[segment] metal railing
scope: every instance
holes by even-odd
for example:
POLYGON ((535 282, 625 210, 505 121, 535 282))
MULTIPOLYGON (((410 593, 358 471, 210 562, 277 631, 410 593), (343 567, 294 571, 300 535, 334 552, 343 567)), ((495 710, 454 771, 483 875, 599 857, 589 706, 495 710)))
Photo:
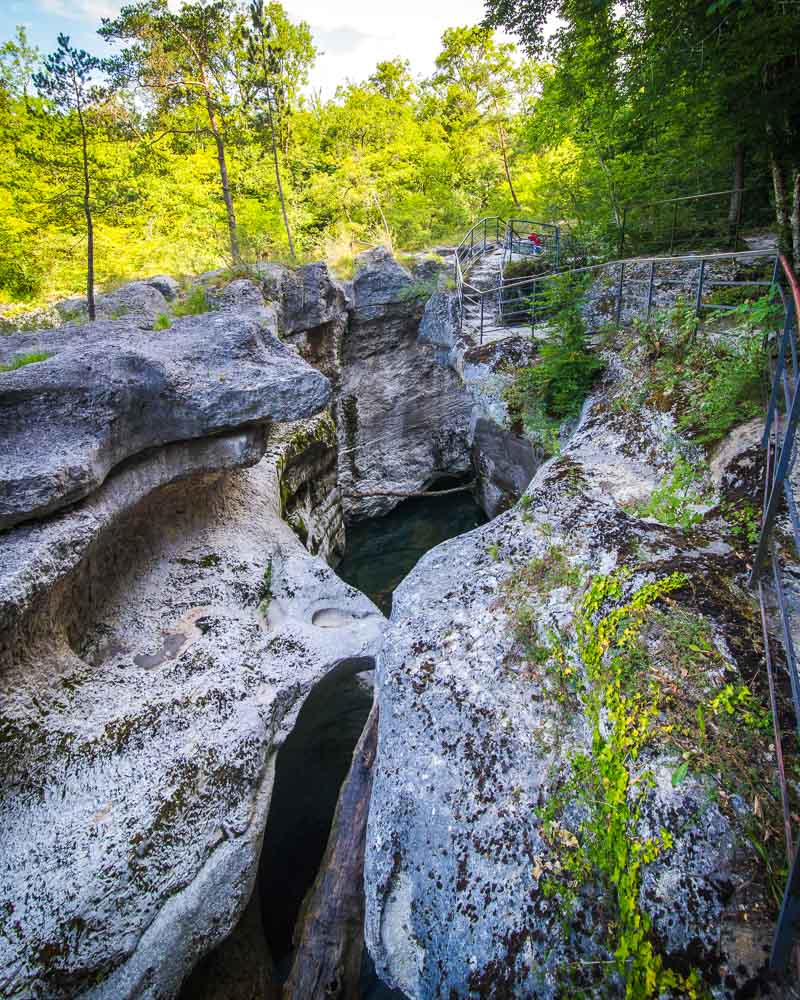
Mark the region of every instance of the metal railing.
POLYGON ((506 267, 516 259, 522 261, 526 260, 545 261, 553 268, 559 268, 560 252, 560 225, 523 219, 509 219, 505 227, 503 242, 503 251, 501 273, 505 274, 506 267))
POLYGON ((625 252, 671 254, 723 245, 734 251, 740 247, 742 228, 768 224, 773 220, 769 203, 760 191, 741 188, 730 189, 677 197, 646 203, 633 202, 625 206, 619 229, 618 257, 624 256, 625 252))
MULTIPOLYGON (((800 839, 793 838, 789 797, 783 761, 782 738, 776 693, 775 666, 772 659, 765 601, 765 577, 772 576, 771 586, 778 615, 798 739, 800 739, 800 679, 789 611, 775 537, 775 520, 785 503, 796 553, 800 553, 800 525, 790 477, 796 455, 797 429, 800 418, 800 394, 798 324, 800 317, 800 283, 787 259, 780 254, 776 281, 784 306, 784 327, 775 361, 762 445, 766 451, 766 464, 761 525, 750 581, 758 590, 765 650, 783 814, 789 874, 775 931, 769 965, 774 972, 784 973, 790 961, 794 943, 800 935, 800 839)), ((794 956, 800 976, 800 948, 794 956)))
POLYGON ((769 287, 775 280, 779 260, 773 250, 749 251, 675 257, 641 257, 601 263, 504 281, 490 288, 478 289, 464 282, 462 293, 462 323, 465 307, 472 307, 473 328, 481 345, 489 334, 508 334, 530 326, 532 335, 548 318, 548 284, 566 275, 608 275, 612 317, 618 323, 638 316, 651 317, 657 292, 671 286, 690 296, 696 312, 735 309, 734 305, 707 301, 714 288, 738 287, 756 289, 769 287), (742 269, 760 264, 759 274, 739 278, 735 275, 742 269))
POLYGON ((478 316, 481 330, 490 315, 502 308, 502 296, 497 296, 494 289, 480 289, 467 280, 470 272, 478 262, 488 255, 502 249, 498 270, 499 288, 504 284, 504 275, 507 268, 514 260, 530 259, 539 260, 553 268, 558 267, 560 248, 560 227, 556 224, 520 219, 505 220, 500 217, 491 216, 481 219, 472 226, 455 251, 454 266, 456 289, 459 305, 459 315, 463 321, 465 310, 473 309, 478 316))
MULTIPOLYGON (((800 420, 800 283, 785 257, 769 249, 696 255, 629 258, 506 281, 482 290, 461 281, 462 306, 477 309, 479 344, 483 344, 485 335, 495 331, 506 333, 529 327, 534 336, 537 323, 547 322, 547 285, 558 279, 567 280, 572 276, 607 274, 606 297, 617 325, 638 316, 650 317, 656 301, 656 289, 677 285, 679 294, 689 292, 695 314, 737 309, 731 302, 713 301, 714 289, 738 288, 755 290, 777 288, 784 306, 784 328, 777 348, 762 442, 767 454, 761 527, 750 579, 759 597, 779 781, 783 811, 789 874, 773 939, 769 968, 780 974, 786 973, 794 949, 798 978, 800 974, 800 947, 793 946, 800 934, 800 836, 794 839, 784 764, 775 672, 765 599, 766 577, 771 569, 771 588, 777 610, 798 740, 800 736, 800 676, 783 579, 774 536, 777 515, 786 505, 796 552, 800 555, 800 518, 789 478, 796 458, 797 431, 800 420)), ((493 248, 497 247, 498 227, 493 248)))

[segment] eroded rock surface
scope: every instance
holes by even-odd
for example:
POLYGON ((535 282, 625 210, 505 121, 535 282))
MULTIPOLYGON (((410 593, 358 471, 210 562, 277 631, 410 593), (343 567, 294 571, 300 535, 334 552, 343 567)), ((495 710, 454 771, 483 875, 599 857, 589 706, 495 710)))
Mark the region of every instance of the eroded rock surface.
POLYGON ((418 340, 419 326, 431 288, 414 280, 382 247, 361 255, 353 286, 353 309, 342 349, 342 377, 336 406, 340 456, 340 484, 345 512, 350 517, 365 517, 387 512, 398 503, 397 497, 363 495, 386 489, 393 491, 419 491, 440 476, 465 473, 470 469, 468 438, 470 401, 458 376, 438 361, 435 349, 418 340))
MULTIPOLYGON (((621 385, 614 370, 563 452, 539 469, 518 508, 429 552, 398 588, 378 668, 380 733, 366 857, 367 942, 380 977, 416 1000, 433 997, 538 997, 573 995, 625 995, 613 958, 619 921, 613 890, 596 874, 569 875, 588 808, 569 786, 575 755, 592 758, 592 727, 578 678, 587 681, 575 638, 576 608, 591 579, 626 568, 624 596, 680 570, 690 582, 672 595, 673 607, 712 636, 701 674, 716 692, 725 683, 759 685, 756 609, 740 585, 746 566, 711 525, 694 535, 637 518, 621 506, 650 493, 667 467, 675 430, 667 415, 615 412, 610 405, 621 385)), ((668 967, 684 975, 693 967, 714 997, 733 996, 738 989, 757 990, 772 932, 765 878, 747 835, 746 785, 735 770, 724 772, 717 797, 714 773, 699 771, 673 781, 681 750, 666 737, 652 741, 640 759, 629 763, 631 802, 645 789, 623 841, 659 842, 664 829, 672 840, 643 869, 636 902, 668 967)), ((689 682, 653 637, 656 651, 652 667, 664 692, 689 682)), ((767 736, 749 760, 757 773, 772 766, 767 736)))
MULTIPOLYGON (((330 396, 329 382, 282 344, 260 316, 222 311, 178 319, 168 331, 144 332, 124 321, 93 323, 88 330, 69 328, 41 336, 52 358, 0 375, 0 425, 4 446, 0 455, 0 529, 78 501, 96 488, 119 462, 152 447, 179 440, 196 439, 248 423, 292 420, 324 407, 330 396)), ((16 335, 0 346, 10 356, 37 335, 16 335)))
POLYGON ((3 453, 7 525, 0 537, 0 994, 7 999, 175 997, 187 972, 237 924, 252 894, 271 791, 275 755, 312 686, 343 663, 356 670, 372 667, 384 620, 371 602, 339 580, 322 559, 311 556, 283 517, 304 510, 321 551, 340 544, 341 518, 334 484, 316 473, 335 456, 333 427, 323 410, 330 397, 330 382, 277 340, 265 310, 238 286, 221 310, 176 321, 169 330, 147 333, 121 319, 46 333, 51 359, 2 376, 3 426, 14 448, 3 453))

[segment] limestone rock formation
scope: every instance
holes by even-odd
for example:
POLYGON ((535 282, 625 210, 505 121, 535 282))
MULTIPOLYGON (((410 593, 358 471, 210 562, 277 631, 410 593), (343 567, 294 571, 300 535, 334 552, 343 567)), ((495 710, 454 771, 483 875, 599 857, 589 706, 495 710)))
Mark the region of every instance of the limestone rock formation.
MULTIPOLYGON (((687 691, 693 684, 754 683, 753 606, 735 581, 747 566, 710 526, 694 536, 634 516, 623 506, 651 492, 668 466, 675 431, 667 414, 630 414, 609 405, 621 390, 613 372, 561 454, 540 467, 520 505, 489 524, 429 551, 395 593, 391 621, 378 664, 379 748, 369 820, 365 874, 367 943, 380 977, 415 1000, 432 997, 538 997, 593 994, 603 980, 613 995, 625 993, 613 961, 620 921, 613 890, 580 854, 578 837, 593 808, 569 784, 580 759, 592 761, 592 724, 583 685, 588 684, 575 639, 576 603, 592 579, 621 571, 620 599, 679 570, 690 582, 672 595, 674 611, 710 638, 700 674, 690 682, 657 619, 650 634, 660 691, 687 691)), ((618 843, 659 844, 642 868, 633 901, 671 968, 684 976, 693 968, 715 998, 758 988, 771 931, 763 872, 747 836, 746 785, 735 767, 722 774, 719 796, 713 772, 674 774, 683 757, 667 734, 629 764, 631 817, 618 843)), ((612 723, 606 714, 598 723, 607 735, 612 723)), ((756 771, 766 766, 754 750, 756 771)))
POLYGON ((466 473, 469 469, 468 432, 470 401, 457 374, 438 362, 435 350, 418 341, 419 327, 430 288, 419 284, 381 247, 360 255, 353 285, 353 305, 348 329, 342 345, 342 375, 336 406, 340 456, 340 484, 346 516, 356 518, 385 513, 398 503, 397 498, 361 495, 386 489, 399 492, 420 490, 440 476, 466 473))
MULTIPOLYGON (((315 430, 314 416, 330 399, 329 382, 278 341, 260 314, 227 309, 179 320, 167 331, 145 333, 134 323, 108 321, 36 335, 54 356, 0 377, 4 441, 2 482, 6 521, 0 539, 0 995, 7 999, 175 997, 188 971, 236 925, 252 895, 272 783, 275 754, 311 688, 335 668, 368 669, 373 665, 384 620, 370 601, 341 582, 322 560, 309 554, 280 515, 302 509, 314 517, 317 497, 301 469, 319 471, 318 443, 330 462, 331 419, 315 430), (278 421, 311 421, 303 435, 280 433, 278 421)), ((320 549, 338 543, 342 514, 320 513, 320 549)), ((12 353, 31 340, 21 335, 3 347, 12 353)), ((335 488, 323 494, 335 508, 335 488)))
MULTIPOLYGON (((168 311, 167 300, 174 297, 177 286, 170 285, 171 279, 158 278, 129 282, 114 291, 96 296, 96 319, 119 319, 127 317, 129 322, 145 329, 151 329, 155 320, 159 315, 168 311)), ((67 300, 57 306, 65 321, 85 323, 88 319, 88 313, 85 298, 67 300)))
POLYGON ((288 334, 311 330, 340 319, 348 306, 346 288, 333 277, 325 263, 315 263, 292 269, 279 264, 265 264, 256 265, 255 270, 268 297, 281 305, 281 332, 288 334))
POLYGON ((41 335, 16 335, 0 348, 10 356, 25 343, 43 342, 52 356, 47 360, 0 375, 0 416, 4 445, 0 459, 0 529, 78 501, 98 486, 114 466, 146 449, 176 441, 200 438, 245 424, 270 420, 293 420, 323 407, 331 395, 328 381, 281 344, 260 317, 226 312, 214 312, 177 320, 169 331, 145 332, 123 321, 94 323, 88 331, 73 328, 41 335))

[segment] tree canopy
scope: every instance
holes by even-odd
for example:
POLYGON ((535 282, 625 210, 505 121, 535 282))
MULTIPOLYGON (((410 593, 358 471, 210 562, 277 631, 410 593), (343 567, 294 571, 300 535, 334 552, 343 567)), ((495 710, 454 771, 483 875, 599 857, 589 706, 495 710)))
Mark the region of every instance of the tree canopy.
MULTIPOLYGON (((165 0, 137 0, 102 22, 82 108, 64 102, 40 74, 56 78, 23 32, 0 44, 0 142, 5 166, 0 185, 5 224, 0 240, 0 302, 75 291, 86 283, 87 227, 92 228, 98 282, 160 271, 187 273, 242 260, 348 256, 365 243, 390 242, 404 250, 456 242, 474 220, 488 214, 559 222, 611 254, 630 208, 678 195, 745 187, 748 212, 755 205, 763 222, 773 213, 783 246, 800 257, 800 217, 798 20, 785 5, 758 0, 621 0, 486 0, 486 23, 446 29, 432 74, 420 79, 402 57, 379 63, 365 81, 345 80, 332 98, 323 101, 306 86, 316 53, 309 25, 293 21, 280 3, 263 0, 191 0, 177 9, 165 0), (520 46, 495 38, 495 26, 516 33, 520 46), (86 150, 76 141, 84 115, 86 150)), ((713 226, 742 214, 735 194, 713 226)))

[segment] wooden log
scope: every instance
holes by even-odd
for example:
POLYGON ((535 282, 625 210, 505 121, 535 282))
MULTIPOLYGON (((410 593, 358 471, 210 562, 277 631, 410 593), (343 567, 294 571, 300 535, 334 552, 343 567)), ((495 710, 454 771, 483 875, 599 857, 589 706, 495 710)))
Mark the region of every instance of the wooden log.
POLYGON ((315 882, 305 899, 296 925, 294 937, 296 949, 292 970, 283 990, 283 1000, 360 1000, 359 981, 363 944, 364 901, 363 876, 367 818, 372 784, 372 769, 377 748, 378 708, 375 702, 354 753, 353 762, 341 789, 325 853, 315 882))
POLYGON ((474 480, 468 484, 461 486, 444 490, 434 491, 393 491, 385 490, 370 492, 361 492, 349 491, 346 495, 356 498, 382 497, 382 496, 411 498, 412 497, 431 497, 442 496, 470 490, 476 486, 474 480))

